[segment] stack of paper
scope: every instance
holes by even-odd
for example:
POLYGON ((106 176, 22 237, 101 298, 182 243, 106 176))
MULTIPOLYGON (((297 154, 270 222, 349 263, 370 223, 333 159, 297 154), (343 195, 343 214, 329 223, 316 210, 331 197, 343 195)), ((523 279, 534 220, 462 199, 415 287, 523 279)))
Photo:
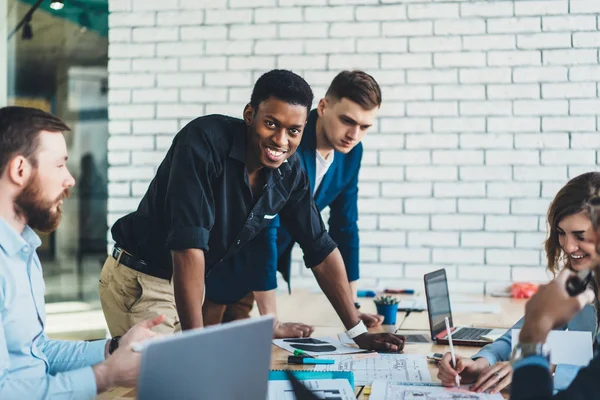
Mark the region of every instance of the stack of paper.
POLYGON ((333 359, 336 363, 329 365, 317 365, 314 370, 321 371, 351 371, 354 373, 355 385, 359 386, 372 384, 375 379, 385 379, 403 382, 430 382, 432 381, 425 357, 421 355, 393 354, 385 354, 371 353, 367 356, 359 355, 345 355, 329 356, 328 359, 333 359))
POLYGON ((468 390, 468 385, 464 385, 459 388, 445 388, 438 384, 408 384, 381 380, 377 380, 373 383, 369 400, 449 400, 456 399, 501 400, 503 399, 502 395, 496 394, 476 393, 468 390))

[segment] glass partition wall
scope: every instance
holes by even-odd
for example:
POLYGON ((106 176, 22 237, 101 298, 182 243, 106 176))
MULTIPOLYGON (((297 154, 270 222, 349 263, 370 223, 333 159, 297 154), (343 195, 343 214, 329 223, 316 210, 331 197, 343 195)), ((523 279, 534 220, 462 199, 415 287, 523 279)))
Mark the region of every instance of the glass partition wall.
POLYGON ((108 11, 107 0, 68 0, 62 1, 42 0, 0 0, 0 9, 4 1, 5 8, 6 90, 6 104, 11 105, 33 106, 50 112, 64 119, 73 130, 65 135, 69 152, 68 166, 76 181, 71 197, 65 201, 63 219, 57 231, 50 234, 40 234, 43 243, 39 250, 47 287, 46 302, 83 301, 98 306, 98 277, 106 253, 107 215, 107 155, 108 121, 107 113, 108 11))

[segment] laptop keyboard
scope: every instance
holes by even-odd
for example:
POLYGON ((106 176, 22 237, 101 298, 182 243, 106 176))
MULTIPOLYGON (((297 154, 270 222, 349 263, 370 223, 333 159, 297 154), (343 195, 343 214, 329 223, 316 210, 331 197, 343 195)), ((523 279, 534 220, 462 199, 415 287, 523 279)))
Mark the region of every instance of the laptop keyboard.
POLYGON ((469 340, 477 340, 481 338, 481 336, 488 334, 492 329, 474 328, 463 328, 452 334, 452 339, 469 340))

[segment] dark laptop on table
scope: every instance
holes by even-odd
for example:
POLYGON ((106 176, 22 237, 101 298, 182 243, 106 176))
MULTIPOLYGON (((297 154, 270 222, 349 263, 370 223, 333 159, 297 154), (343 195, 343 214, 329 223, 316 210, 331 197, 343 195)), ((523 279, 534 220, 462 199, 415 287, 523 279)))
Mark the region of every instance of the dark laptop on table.
POLYGON ((426 297, 428 308, 429 321, 432 340, 439 344, 448 344, 445 322, 445 317, 448 317, 452 333, 452 339, 454 344, 458 345, 479 346, 483 346, 491 342, 482 338, 482 336, 491 335, 502 335, 507 331, 500 329, 479 328, 471 327, 460 327, 454 326, 453 321, 448 286, 445 269, 441 269, 424 275, 424 280, 426 297))

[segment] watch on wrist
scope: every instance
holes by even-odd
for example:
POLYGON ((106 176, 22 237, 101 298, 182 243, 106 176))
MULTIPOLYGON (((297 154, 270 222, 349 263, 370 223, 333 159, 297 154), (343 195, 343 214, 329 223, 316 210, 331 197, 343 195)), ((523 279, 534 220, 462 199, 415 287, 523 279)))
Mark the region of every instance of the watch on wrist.
POLYGON ((353 339, 363 334, 368 332, 368 331, 363 321, 361 320, 358 324, 346 332, 348 336, 352 339, 353 339))
POLYGON ((118 349, 121 336, 114 336, 110 341, 108 351, 109 355, 112 355, 114 351, 118 349))
POLYGON ((531 356, 538 355, 543 356, 546 360, 550 361, 550 350, 548 346, 544 343, 518 343, 513 350, 511 358, 511 364, 513 364, 517 361, 525 358, 531 356))

